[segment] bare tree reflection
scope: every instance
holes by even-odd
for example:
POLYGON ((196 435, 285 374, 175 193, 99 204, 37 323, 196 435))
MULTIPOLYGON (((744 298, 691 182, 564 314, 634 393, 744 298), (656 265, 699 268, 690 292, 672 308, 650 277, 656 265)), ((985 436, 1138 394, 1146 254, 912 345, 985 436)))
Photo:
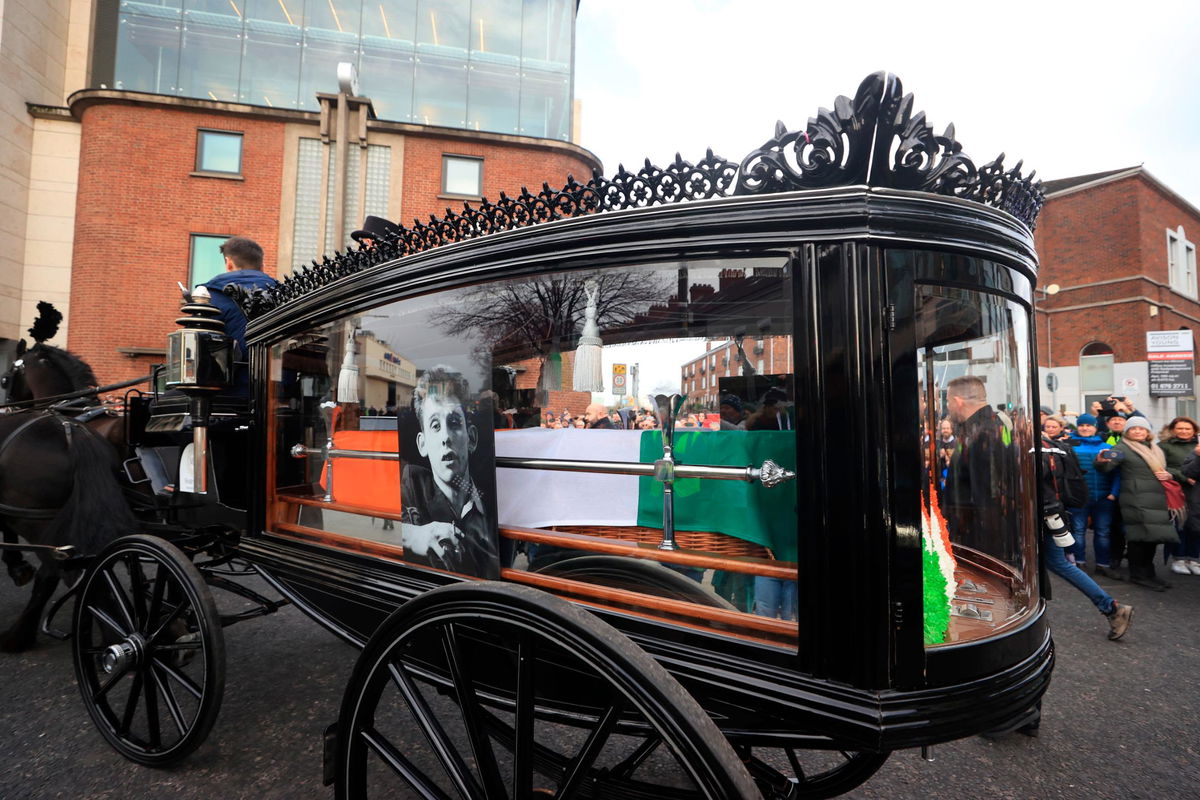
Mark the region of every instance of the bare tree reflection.
POLYGON ((607 332, 619 328, 646 314, 654 304, 662 304, 665 312, 672 286, 671 275, 653 271, 606 271, 601 272, 546 276, 482 285, 467 293, 458 308, 446 310, 441 326, 448 335, 459 336, 471 332, 478 342, 477 355, 481 363, 502 363, 532 356, 546 356, 554 349, 571 350, 579 334, 587 301, 584 282, 591 277, 598 283, 597 321, 606 342, 616 341, 607 332))

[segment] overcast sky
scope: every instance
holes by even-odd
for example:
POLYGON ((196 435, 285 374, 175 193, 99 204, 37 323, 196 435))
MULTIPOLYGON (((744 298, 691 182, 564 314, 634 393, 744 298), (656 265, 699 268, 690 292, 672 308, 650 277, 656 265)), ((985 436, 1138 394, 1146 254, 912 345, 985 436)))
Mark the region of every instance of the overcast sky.
POLYGON ((852 97, 863 77, 880 69, 896 74, 938 134, 952 121, 964 150, 980 166, 1003 152, 1007 167, 1022 159, 1045 180, 1144 164, 1150 172, 1193 204, 1200 207, 1200 1, 1148 0, 1129 2, 1048 0, 1008 2, 889 3, 852 0, 826 3, 774 0, 583 0, 578 10, 575 97, 583 103, 582 144, 603 159, 606 174, 614 174, 619 161, 635 171, 647 157, 662 167, 678 152, 694 164, 710 145, 718 155, 736 162, 772 136, 777 118, 794 130, 841 94, 852 97))

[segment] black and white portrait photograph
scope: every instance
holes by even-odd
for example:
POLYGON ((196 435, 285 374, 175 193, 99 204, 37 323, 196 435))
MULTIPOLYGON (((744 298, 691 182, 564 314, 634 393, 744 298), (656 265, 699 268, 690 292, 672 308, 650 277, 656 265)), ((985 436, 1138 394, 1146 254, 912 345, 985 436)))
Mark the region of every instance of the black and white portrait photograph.
POLYGON ((480 392, 472 395, 467 378, 447 365, 437 365, 420 372, 413 394, 412 407, 399 417, 401 470, 401 534, 406 560, 481 578, 499 577, 498 538, 495 491, 493 414, 490 397, 480 392))

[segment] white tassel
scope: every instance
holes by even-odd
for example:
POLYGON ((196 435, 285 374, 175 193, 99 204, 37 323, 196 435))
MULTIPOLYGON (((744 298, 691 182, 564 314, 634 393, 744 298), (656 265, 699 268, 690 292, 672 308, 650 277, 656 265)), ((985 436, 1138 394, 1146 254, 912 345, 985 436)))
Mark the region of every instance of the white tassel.
POLYGON ((573 376, 573 387, 575 391, 599 392, 604 391, 602 361, 602 344, 597 323, 598 284, 593 278, 585 282, 585 292, 587 296, 587 304, 585 312, 585 321, 575 356, 573 376))
POLYGON ((356 362, 354 331, 352 327, 348 336, 343 360, 339 374, 336 397, 338 403, 359 403, 359 372, 356 362))

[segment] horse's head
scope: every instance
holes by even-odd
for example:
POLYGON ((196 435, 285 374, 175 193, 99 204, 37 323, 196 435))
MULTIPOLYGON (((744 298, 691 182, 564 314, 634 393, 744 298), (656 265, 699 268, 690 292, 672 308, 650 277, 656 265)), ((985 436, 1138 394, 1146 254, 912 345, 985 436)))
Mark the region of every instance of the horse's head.
POLYGON ((76 356, 62 349, 41 343, 27 348, 23 339, 18 342, 17 359, 7 373, 0 380, 0 386, 6 390, 9 403, 64 394, 96 386, 97 382, 90 366, 76 356))
POLYGON ((4 390, 7 402, 15 402, 32 399, 32 394, 25 379, 24 368, 24 358, 27 352, 27 345, 25 339, 19 339, 16 352, 17 358, 9 369, 0 379, 0 390, 4 390))

